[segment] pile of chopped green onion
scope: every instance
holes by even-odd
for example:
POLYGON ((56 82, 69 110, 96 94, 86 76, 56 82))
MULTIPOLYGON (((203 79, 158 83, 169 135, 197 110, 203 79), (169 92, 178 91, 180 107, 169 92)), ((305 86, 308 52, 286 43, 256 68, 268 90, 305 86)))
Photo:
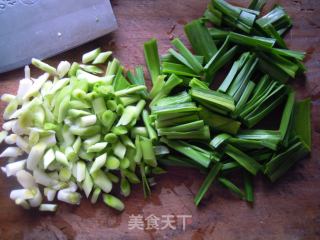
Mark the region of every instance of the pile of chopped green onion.
POLYGON ((169 148, 170 154, 162 154, 158 159, 160 164, 170 166, 181 166, 197 168, 202 172, 207 172, 207 176, 194 199, 197 206, 214 180, 241 198, 250 202, 254 201, 252 176, 263 174, 272 181, 276 181, 297 161, 308 155, 311 147, 310 100, 295 101, 295 91, 285 82, 306 70, 302 62, 305 56, 304 52, 289 50, 282 37, 292 25, 290 18, 282 7, 277 5, 266 15, 260 17, 260 11, 267 1, 261 0, 253 0, 248 8, 235 7, 223 0, 212 0, 202 17, 185 25, 185 32, 194 52, 193 54, 178 38, 171 41, 173 47, 158 59, 157 45, 154 39, 145 44, 146 63, 153 81, 150 121, 155 128, 161 144, 169 148), (278 120, 279 126, 272 128, 268 127, 267 117, 274 114, 276 109, 283 112, 278 120), (239 175, 243 175, 243 182, 233 182, 234 175, 239 175), (223 75, 222 82, 218 80, 223 75))
POLYGON ((44 71, 43 75, 35 79, 31 77, 29 66, 25 67, 25 78, 21 79, 17 95, 4 94, 1 100, 8 103, 3 116, 6 121, 3 125, 3 130, 0 135, 2 141, 10 146, 1 153, 0 158, 8 158, 8 164, 1 169, 8 177, 15 176, 22 187, 11 191, 10 198, 17 204, 27 209, 31 207, 39 207, 39 211, 55 211, 58 205, 51 202, 55 199, 72 204, 79 204, 81 197, 80 190, 95 204, 100 194, 107 205, 120 211, 124 209, 124 205, 121 200, 109 193, 118 185, 122 196, 126 197, 130 195, 131 184, 139 184, 142 178, 146 196, 150 193, 149 185, 154 183, 151 175, 153 171, 158 173, 164 171, 158 167, 152 142, 152 138, 147 129, 149 125, 143 123, 142 116, 148 115, 145 111, 147 93, 142 68, 137 66, 135 73, 130 73, 130 83, 124 76, 123 67, 116 58, 108 62, 106 72, 101 67, 109 58, 112 52, 102 52, 99 48, 83 55, 82 64, 63 61, 55 68, 37 59, 32 59, 32 64, 44 71))
POLYGON ((134 71, 126 71, 116 58, 111 59, 111 52, 103 52, 97 49, 84 54, 81 63, 63 61, 55 68, 37 59, 32 59, 32 64, 46 73, 36 78, 31 78, 29 66, 25 66, 25 78, 20 81, 17 95, 5 94, 0 99, 8 103, 3 115, 5 121, 0 139, 10 146, 1 153, 0 158, 8 158, 8 163, 0 169, 9 177, 14 175, 22 187, 11 191, 10 198, 23 208, 38 207, 40 211, 56 211, 55 199, 72 204, 80 204, 81 192, 95 204, 101 194, 105 204, 120 211, 125 208, 122 202, 116 195, 117 182, 122 196, 130 196, 131 184, 142 183, 144 195, 148 196, 154 183, 154 175, 164 173, 164 169, 158 166, 175 166, 196 168, 207 175, 194 200, 198 206, 214 180, 247 202, 253 202, 253 176, 263 174, 273 182, 279 179, 299 160, 307 156, 311 150, 310 99, 295 100, 295 91, 285 82, 306 70, 302 62, 306 53, 287 49, 283 36, 292 25, 290 18, 281 6, 276 6, 264 16, 259 15, 266 0, 253 0, 248 8, 235 7, 223 0, 212 0, 202 17, 185 25, 185 32, 194 52, 190 51, 179 38, 172 39, 172 47, 161 57, 158 52, 157 41, 152 39, 144 44, 144 55, 152 83, 152 90, 147 90, 142 67, 136 67, 134 71), (269 128, 266 118, 275 113, 276 108, 282 111, 277 128, 269 128), (232 181, 232 177, 240 173, 243 177, 242 186, 232 181), (227 71, 221 83, 217 74, 223 74, 227 71))

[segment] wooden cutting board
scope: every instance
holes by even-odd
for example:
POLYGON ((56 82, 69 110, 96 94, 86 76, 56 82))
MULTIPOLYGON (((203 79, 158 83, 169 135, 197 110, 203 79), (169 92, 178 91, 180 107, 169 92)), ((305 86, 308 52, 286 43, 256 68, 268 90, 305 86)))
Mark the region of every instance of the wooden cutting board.
MULTIPOLYGON (((14 179, 8 180, 0 173, 0 239, 172 239, 249 240, 254 239, 293 240, 298 239, 311 240, 320 239, 320 114, 319 107, 320 87, 319 83, 320 75, 320 7, 317 1, 295 0, 283 0, 279 1, 269 1, 266 10, 276 3, 283 5, 293 19, 294 27, 286 37, 291 49, 308 51, 306 65, 309 69, 305 79, 300 77, 292 83, 300 98, 311 96, 313 107, 313 141, 312 156, 300 162, 283 178, 275 184, 270 184, 264 177, 255 180, 255 203, 252 208, 232 195, 226 190, 217 185, 213 186, 200 207, 196 208, 192 201, 204 177, 199 172, 186 169, 170 168, 169 173, 157 178, 158 185, 154 187, 150 200, 144 200, 141 186, 135 186, 133 193, 125 202, 126 210, 120 214, 106 207, 101 202, 93 206, 88 201, 83 199, 80 206, 60 205, 57 214, 45 214, 34 211, 25 211, 16 206, 9 198, 9 190, 18 185, 14 179), (177 218, 182 215, 193 215, 188 221, 184 232, 180 222, 176 229, 150 230, 128 229, 128 222, 131 215, 141 215, 145 218, 153 214, 159 218, 173 215, 177 218)), ((55 65, 62 59, 79 61, 82 53, 99 46, 112 51, 129 69, 138 64, 144 64, 142 48, 143 42, 152 37, 158 38, 161 54, 169 48, 171 36, 179 36, 186 42, 183 32, 183 23, 200 16, 203 12, 208 2, 207 0, 134 0, 113 0, 112 4, 119 23, 119 29, 112 34, 51 59, 49 63, 55 65)), ((17 91, 18 81, 23 75, 23 69, 0 75, 0 94, 17 91)), ((248 1, 239 0, 232 1, 245 7, 248 1)), ((0 112, 3 112, 4 104, 0 104, 0 112)), ((33 69, 33 75, 40 73, 33 69)))

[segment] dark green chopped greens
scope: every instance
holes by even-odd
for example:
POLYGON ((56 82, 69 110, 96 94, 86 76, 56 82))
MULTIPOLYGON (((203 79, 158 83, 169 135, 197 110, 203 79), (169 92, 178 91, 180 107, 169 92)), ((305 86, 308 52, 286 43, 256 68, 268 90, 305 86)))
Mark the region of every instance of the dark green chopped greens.
POLYGON ((260 11, 261 11, 265 4, 266 4, 267 0, 252 0, 248 8, 253 10, 260 11))
POLYGON ((283 37, 285 32, 291 27, 292 23, 290 18, 281 6, 276 6, 263 17, 260 12, 265 4, 266 0, 252 0, 248 8, 235 6, 223 0, 211 0, 202 17, 185 25, 185 32, 193 50, 189 50, 183 42, 177 38, 172 41, 173 46, 161 58, 159 76, 165 76, 153 82, 158 94, 151 93, 151 105, 150 125, 154 126, 161 143, 169 147, 170 153, 159 156, 159 163, 168 166, 192 167, 209 173, 194 200, 197 206, 215 179, 226 188, 248 202, 254 202, 253 184, 254 176, 260 173, 275 181, 281 176, 298 160, 306 156, 310 151, 311 144, 310 109, 310 101, 296 102, 294 90, 284 83, 306 70, 302 62, 305 56, 304 52, 289 50, 283 37), (243 190, 230 181, 227 175, 239 170, 243 175, 243 190), (275 109, 282 110, 281 116, 273 116, 279 123, 277 128, 269 128, 264 119, 274 115, 275 109), (224 79, 216 88, 218 76, 222 72, 224 79), (226 68, 227 74, 220 70, 226 68))
POLYGON ((254 191, 253 186, 253 179, 251 175, 249 173, 245 172, 244 175, 244 189, 245 197, 246 201, 251 202, 255 201, 254 200, 254 196, 253 191, 254 191))
POLYGON ((210 35, 208 30, 203 24, 200 20, 195 20, 191 22, 187 24, 186 24, 184 29, 187 36, 192 46, 192 47, 198 55, 204 56, 205 62, 208 62, 213 55, 217 52, 217 48, 213 40, 210 35))
POLYGON ((215 163, 213 167, 212 167, 204 181, 194 199, 195 204, 198 205, 199 205, 200 202, 209 188, 212 184, 215 179, 219 173, 222 167, 222 164, 220 163, 215 163))
POLYGON ((223 177, 219 177, 218 180, 222 185, 238 196, 242 199, 243 197, 244 199, 245 193, 240 189, 233 183, 229 180, 223 177))

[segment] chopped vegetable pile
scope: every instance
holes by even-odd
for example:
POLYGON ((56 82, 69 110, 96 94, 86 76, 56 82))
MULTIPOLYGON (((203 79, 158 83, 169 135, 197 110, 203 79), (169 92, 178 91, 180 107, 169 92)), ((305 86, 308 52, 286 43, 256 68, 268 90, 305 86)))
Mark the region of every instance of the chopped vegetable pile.
MULTIPOLYGON (((197 206, 215 179, 222 185, 241 198, 253 202, 253 189, 252 176, 262 173, 274 182, 283 175, 295 162, 309 154, 311 146, 310 109, 310 100, 295 101, 295 91, 285 82, 306 70, 302 62, 306 53, 288 49, 282 37, 292 25, 290 18, 282 7, 277 5, 266 15, 260 17, 260 12, 266 0, 253 0, 248 9, 234 6, 223 0, 211 0, 202 18, 194 20, 184 26, 185 33, 195 53, 191 53, 177 37, 171 42, 174 47, 161 57, 161 64, 149 57, 146 62, 154 61, 152 67, 148 64, 151 73, 159 69, 158 82, 154 83, 153 92, 161 80, 161 99, 153 98, 151 106, 151 117, 161 142, 170 148, 171 154, 160 158, 159 162, 165 165, 186 166, 197 168, 202 172, 207 172, 207 176, 194 199, 197 206), (243 189, 231 181, 232 177, 240 172, 243 177, 243 189), (280 124, 276 127, 270 128, 266 116, 275 115, 272 120, 280 124), (174 91, 162 93, 168 84, 174 91), (276 109, 283 112, 277 120, 276 109), (223 77, 222 82, 218 80, 218 71, 223 77), (163 81, 162 73, 167 75, 167 81, 163 81)), ((157 52, 154 42, 153 50, 148 52, 157 52)))
POLYGON ((3 94, 2 100, 8 102, 3 118, 8 121, 3 124, 4 130, 1 134, 1 140, 10 145, 17 145, 9 147, 1 153, 0 157, 7 157, 9 163, 1 169, 8 177, 15 176, 23 188, 10 191, 10 198, 23 208, 38 207, 40 211, 56 211, 57 204, 43 203, 43 194, 46 198, 46 203, 54 200, 56 195, 58 200, 72 204, 80 204, 81 195, 78 190, 82 190, 88 199, 91 194, 91 202, 95 203, 102 192, 104 202, 109 206, 118 210, 123 210, 124 204, 114 196, 110 195, 111 190, 119 183, 120 191, 124 197, 129 196, 131 189, 130 185, 139 183, 140 179, 135 172, 138 168, 146 189, 146 195, 149 194, 149 181, 152 185, 151 171, 160 172, 164 171, 158 167, 151 140, 148 136, 147 125, 136 125, 140 118, 147 119, 149 114, 144 110, 146 103, 146 88, 142 68, 137 66, 135 73, 130 73, 131 83, 127 81, 123 74, 123 68, 116 58, 109 62, 105 72, 97 66, 105 63, 110 56, 112 52, 100 52, 99 48, 83 55, 82 64, 63 61, 55 68, 37 59, 32 59, 32 64, 46 72, 36 79, 31 78, 29 66, 25 68, 25 78, 21 79, 17 95, 3 94))
POLYGON ((40 211, 56 211, 57 204, 51 202, 56 199, 72 204, 79 204, 81 198, 80 189, 94 204, 102 194, 105 204, 122 212, 124 208, 122 201, 114 195, 117 182, 123 197, 130 196, 131 184, 142 183, 145 197, 150 194, 150 187, 155 184, 154 175, 166 172, 161 166, 175 166, 196 168, 207 175, 194 200, 195 204, 199 204, 214 180, 248 202, 254 202, 253 185, 253 176, 263 174, 273 182, 280 178, 297 161, 308 155, 311 148, 310 99, 295 100, 295 91, 285 82, 306 71, 303 62, 305 53, 288 49, 283 37, 293 23, 283 8, 277 5, 267 15, 259 16, 266 0, 253 0, 248 8, 235 7, 223 0, 212 0, 202 17, 185 25, 185 32, 194 52, 190 51, 179 38, 172 39, 172 48, 159 57, 156 39, 152 39, 144 44, 144 55, 153 86, 149 92, 146 87, 142 66, 126 72, 116 57, 109 61, 111 53, 96 49, 83 55, 81 63, 63 61, 55 68, 37 59, 32 59, 32 64, 46 73, 35 79, 31 77, 29 67, 25 67, 25 78, 21 80, 17 95, 5 94, 0 99, 8 103, 3 115, 5 121, 0 139, 10 146, 1 153, 0 158, 8 158, 8 164, 1 169, 8 177, 15 176, 22 187, 11 191, 10 198, 23 208, 38 207, 40 211), (269 120, 272 115, 274 123, 278 115, 274 111, 281 112, 277 127, 270 127, 269 120), (243 178, 242 188, 231 178, 240 173, 243 178), (107 62, 106 70, 102 67, 107 62), (222 75, 223 81, 218 80, 222 75))

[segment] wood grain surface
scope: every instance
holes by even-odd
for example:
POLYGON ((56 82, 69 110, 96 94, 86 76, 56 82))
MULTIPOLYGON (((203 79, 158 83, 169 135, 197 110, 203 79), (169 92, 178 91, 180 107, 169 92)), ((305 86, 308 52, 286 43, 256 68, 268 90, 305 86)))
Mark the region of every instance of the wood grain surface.
MULTIPOLYGON (((253 207, 241 201, 219 186, 212 187, 199 208, 194 207, 193 198, 205 177, 198 172, 188 169, 171 168, 168 173, 157 178, 158 183, 154 188, 150 199, 144 200, 141 186, 134 187, 132 195, 125 200, 126 210, 120 214, 106 207, 100 202, 93 206, 84 198, 79 206, 72 206, 61 203, 56 214, 46 214, 35 211, 26 211, 15 205, 9 198, 10 189, 19 186, 14 179, 8 179, 0 173, 0 239, 194 239, 225 239, 230 240, 271 239, 275 240, 320 239, 320 137, 320 99, 320 9, 319 0, 281 0, 277 1, 269 1, 265 9, 269 10, 274 3, 282 4, 293 19, 294 26, 286 38, 291 49, 307 51, 306 65, 308 69, 306 76, 291 82, 301 98, 311 96, 313 105, 313 145, 311 157, 301 161, 284 177, 275 184, 271 184, 264 178, 258 177, 255 182, 255 202, 253 207), (170 214, 177 220, 178 215, 193 215, 183 231, 181 222, 177 224, 177 229, 150 230, 128 229, 129 215, 141 215, 146 217, 152 214, 158 217, 170 214)), ((143 42, 152 37, 158 38, 160 54, 170 47, 170 37, 179 36, 186 42, 183 32, 183 25, 190 20, 201 16, 209 0, 113 0, 112 4, 120 27, 116 32, 48 60, 50 64, 56 65, 60 60, 79 61, 82 53, 97 47, 112 51, 128 69, 140 64, 144 64, 142 46, 143 42)), ((18 80, 24 75, 22 69, 0 75, 0 94, 17 92, 18 80)), ((231 2, 246 6, 249 2, 232 0, 231 2)), ((32 68, 32 73, 35 77, 39 72, 32 68)), ((1 102, 0 110, 1 114, 5 106, 1 102)), ((0 166, 4 165, 5 161, 1 159, 0 166)))

